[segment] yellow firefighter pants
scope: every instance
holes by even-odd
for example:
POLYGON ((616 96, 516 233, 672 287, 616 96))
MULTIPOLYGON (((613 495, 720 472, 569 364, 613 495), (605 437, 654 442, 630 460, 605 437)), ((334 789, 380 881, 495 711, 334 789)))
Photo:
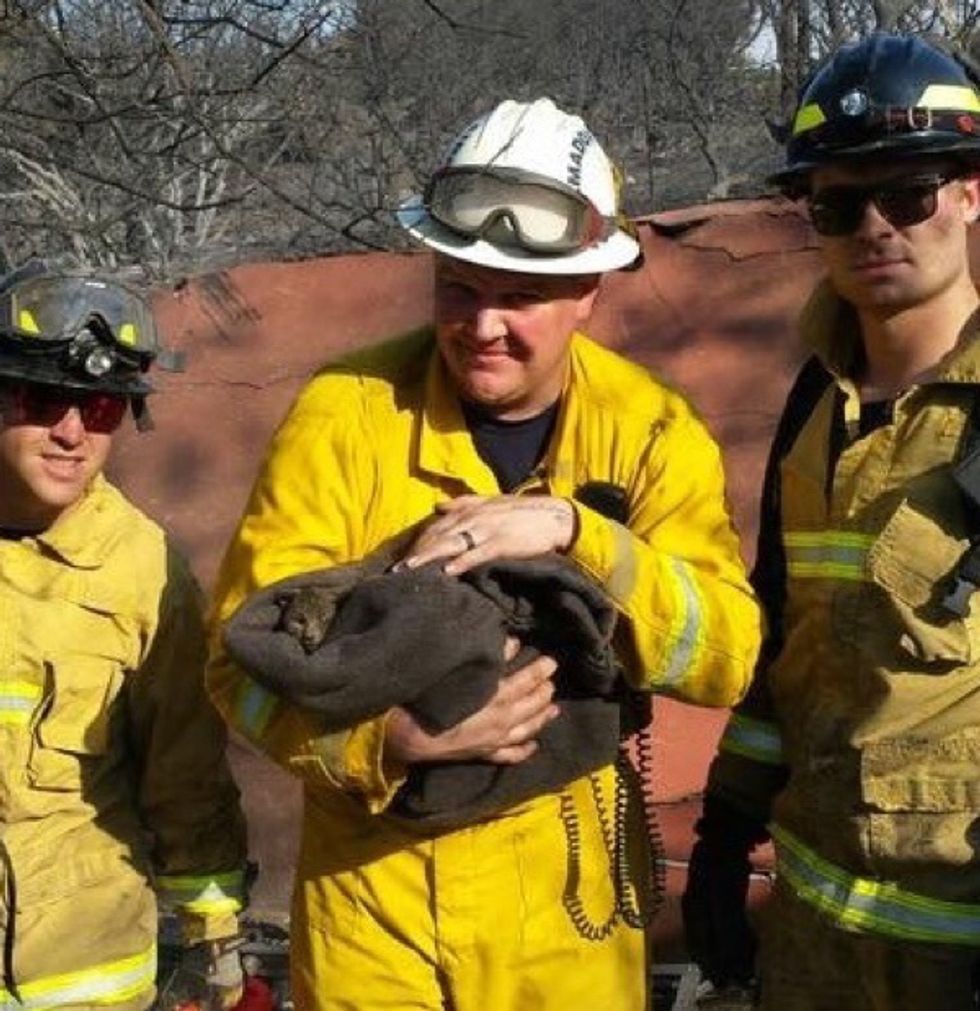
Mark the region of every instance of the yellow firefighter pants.
POLYGON ((980 952, 964 946, 907 942, 838 929, 828 918, 797 898, 785 885, 778 884, 764 911, 760 963, 762 986, 761 1011, 973 1011, 977 1007, 973 993, 972 970, 980 952))
MULTIPOLYGON (((577 934, 561 901, 568 877, 566 834, 558 814, 557 798, 543 798, 532 807, 476 827, 398 846, 390 834, 340 833, 332 840, 330 866, 314 874, 302 859, 294 904, 291 963, 295 1005, 302 1011, 568 1011, 579 1008, 606 1011, 646 1011, 648 971, 645 932, 619 923, 607 940, 590 942, 577 934)), ((613 900, 612 876, 595 813, 576 789, 582 836, 581 878, 578 889, 590 918, 601 922, 609 913, 613 900)), ((310 817, 306 818, 304 847, 309 841, 310 817)))

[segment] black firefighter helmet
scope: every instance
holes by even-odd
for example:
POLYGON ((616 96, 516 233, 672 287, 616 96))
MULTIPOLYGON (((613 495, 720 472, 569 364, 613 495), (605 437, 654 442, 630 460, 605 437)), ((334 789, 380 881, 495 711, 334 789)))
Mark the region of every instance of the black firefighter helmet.
POLYGON ((809 172, 823 164, 877 157, 906 158, 950 154, 969 164, 980 164, 980 100, 977 72, 960 54, 917 36, 876 33, 840 48, 810 76, 803 88, 787 146, 787 167, 769 180, 795 195, 806 190, 809 172))
POLYGON ((42 261, 35 260, 0 279, 0 380, 9 379, 44 385, 115 394, 128 397, 138 426, 144 428, 150 425, 144 399, 154 390, 146 374, 155 360, 164 367, 180 367, 175 357, 162 351, 150 308, 140 295, 122 283, 90 274, 50 271, 42 261))

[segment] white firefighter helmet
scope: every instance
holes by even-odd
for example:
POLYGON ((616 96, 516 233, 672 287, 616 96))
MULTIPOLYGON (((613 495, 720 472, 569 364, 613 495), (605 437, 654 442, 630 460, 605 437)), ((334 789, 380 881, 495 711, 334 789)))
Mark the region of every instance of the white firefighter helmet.
POLYGON ((620 207, 619 173, 582 119, 559 110, 549 98, 542 98, 528 104, 506 100, 465 128, 455 139, 439 168, 435 171, 424 194, 411 198, 397 212, 399 223, 420 242, 448 256, 498 269, 532 273, 566 275, 599 273, 627 266, 637 259, 641 250, 620 207))

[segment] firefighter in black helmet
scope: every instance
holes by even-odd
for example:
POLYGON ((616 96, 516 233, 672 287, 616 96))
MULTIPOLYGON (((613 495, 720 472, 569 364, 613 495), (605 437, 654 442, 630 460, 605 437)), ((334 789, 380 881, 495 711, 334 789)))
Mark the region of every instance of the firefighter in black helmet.
POLYGON ((974 72, 962 58, 922 38, 877 34, 838 50, 806 83, 794 121, 785 168, 774 180, 790 194, 805 197, 828 273, 803 312, 800 330, 812 353, 789 396, 767 469, 754 583, 767 613, 768 634, 749 697, 732 715, 710 772, 684 903, 689 945, 722 1006, 757 1006, 769 1011, 931 1011, 975 1008, 974 973, 980 950, 980 594, 980 549, 968 549, 980 534, 980 486, 967 462, 980 443, 980 302, 969 271, 968 229, 980 213, 980 97, 974 72), (758 961, 745 907, 751 849, 771 837, 775 847, 778 880, 762 921, 758 961))
POLYGON ((0 848, 4 889, 0 907, 0 945, 3 955, 0 1007, 142 1010, 197 997, 207 1009, 232 1007, 243 992, 236 917, 244 901, 245 832, 236 789, 225 759, 225 732, 203 689, 204 634, 199 588, 167 535, 102 474, 116 430, 130 408, 145 428, 146 373, 160 350, 149 307, 136 293, 110 279, 48 271, 36 263, 0 280, 0 748, 0 848), (186 952, 156 1002, 158 901, 178 914, 186 952))
POLYGON ((150 308, 134 290, 119 282, 89 274, 52 271, 41 260, 33 260, 0 279, 0 379, 74 391, 83 400, 86 393, 112 396, 129 405, 139 428, 151 427, 144 400, 154 390, 146 374, 153 363, 170 370, 180 368, 179 356, 161 347, 150 308))

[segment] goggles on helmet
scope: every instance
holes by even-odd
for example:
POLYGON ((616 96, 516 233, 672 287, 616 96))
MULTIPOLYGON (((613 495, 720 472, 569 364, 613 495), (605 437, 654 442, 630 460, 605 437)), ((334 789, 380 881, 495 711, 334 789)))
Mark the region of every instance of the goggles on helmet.
POLYGON ((941 187, 959 177, 957 173, 945 174, 934 173, 908 177, 902 177, 869 185, 834 185, 818 190, 809 197, 808 204, 811 221, 815 230, 823 236, 841 236, 854 232, 862 222, 868 203, 872 203, 884 219, 895 228, 908 227, 925 221, 935 213, 938 205, 938 192, 941 187))
POLYGON ((479 166, 446 168, 432 177, 424 195, 424 203, 431 217, 453 231, 468 237, 482 238, 495 244, 515 246, 534 253, 559 254, 576 252, 597 243, 617 230, 618 219, 602 216, 596 207, 577 190, 549 177, 514 169, 479 166))
MULTIPOLYGON (((46 345, 98 342, 124 361, 135 365, 155 355, 158 347, 154 323, 146 305, 140 297, 123 285, 108 280, 62 275, 42 275, 21 281, 0 292, 0 332, 23 341, 26 349, 33 345, 41 349, 46 345)), ((96 377, 109 369, 99 366, 104 356, 92 363, 91 375, 96 377)))

